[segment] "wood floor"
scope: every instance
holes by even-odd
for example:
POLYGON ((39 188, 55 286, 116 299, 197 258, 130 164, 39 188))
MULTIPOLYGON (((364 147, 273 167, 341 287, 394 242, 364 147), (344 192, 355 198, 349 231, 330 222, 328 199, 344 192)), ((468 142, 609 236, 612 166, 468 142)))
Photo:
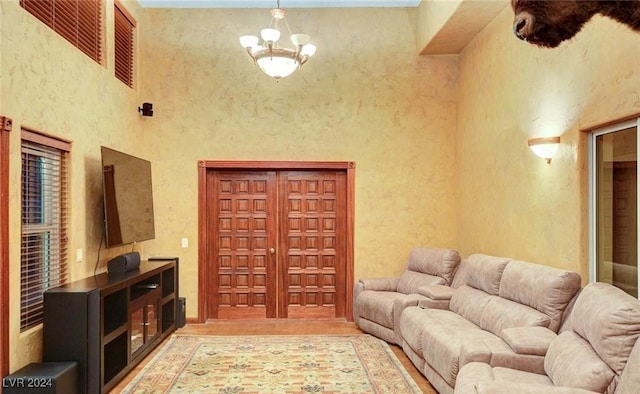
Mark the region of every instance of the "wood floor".
MULTIPOLYGON (((365 334, 352 323, 329 321, 288 321, 249 322, 245 321, 221 321, 205 324, 189 324, 175 332, 182 334, 205 335, 298 335, 365 334)), ((418 371, 404 353, 400 347, 390 344, 391 349, 424 393, 429 394, 437 394, 427 380, 418 371)), ((111 393, 119 393, 127 385, 162 346, 161 344, 112 390, 111 393)))

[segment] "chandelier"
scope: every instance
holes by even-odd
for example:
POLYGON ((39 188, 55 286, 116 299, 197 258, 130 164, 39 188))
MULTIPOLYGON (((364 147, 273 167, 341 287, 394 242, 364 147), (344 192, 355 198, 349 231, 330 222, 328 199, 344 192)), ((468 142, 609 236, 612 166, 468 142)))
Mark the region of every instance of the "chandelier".
POLYGON ((278 80, 288 76, 303 65, 316 51, 316 46, 310 43, 310 36, 306 34, 292 34, 286 19, 286 10, 280 8, 279 0, 277 2, 277 8, 271 10, 272 17, 268 28, 261 29, 262 44, 257 37, 253 35, 244 35, 240 37, 240 42, 254 62, 257 64, 264 73, 278 80), (279 42, 281 35, 281 25, 283 22, 286 27, 293 45, 293 49, 279 46, 279 42))

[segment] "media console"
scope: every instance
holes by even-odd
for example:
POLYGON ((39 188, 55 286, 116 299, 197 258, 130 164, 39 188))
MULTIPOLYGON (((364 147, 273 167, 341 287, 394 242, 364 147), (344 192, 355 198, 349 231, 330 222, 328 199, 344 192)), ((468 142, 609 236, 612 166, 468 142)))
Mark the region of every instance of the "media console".
POLYGON ((79 363, 80 393, 108 393, 123 377, 164 339, 175 330, 178 316, 178 258, 158 258, 142 262, 137 270, 121 273, 104 273, 47 290, 44 295, 43 361, 75 361, 79 363))

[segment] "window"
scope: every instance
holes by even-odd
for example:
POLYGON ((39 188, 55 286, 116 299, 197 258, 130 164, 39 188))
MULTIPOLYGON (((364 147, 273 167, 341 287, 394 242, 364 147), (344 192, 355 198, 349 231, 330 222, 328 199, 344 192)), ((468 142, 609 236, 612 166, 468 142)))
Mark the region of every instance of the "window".
POLYGON ((115 76, 130 87, 133 87, 133 75, 134 35, 135 21, 125 8, 115 1, 114 6, 115 56, 115 76))
POLYGON ((43 319, 43 291, 66 283, 67 279, 67 158, 70 147, 69 143, 26 130, 22 130, 22 157, 21 200, 22 204, 21 279, 21 330, 23 331, 41 323, 43 319))
POLYGON ((102 39, 101 16, 102 0, 20 0, 20 5, 26 10, 55 31, 95 61, 101 64, 101 43, 102 39))
POLYGON ((609 283, 638 298, 639 271, 638 266, 638 174, 637 167, 639 146, 638 133, 640 118, 616 124, 596 130, 590 135, 590 216, 591 280, 609 283))

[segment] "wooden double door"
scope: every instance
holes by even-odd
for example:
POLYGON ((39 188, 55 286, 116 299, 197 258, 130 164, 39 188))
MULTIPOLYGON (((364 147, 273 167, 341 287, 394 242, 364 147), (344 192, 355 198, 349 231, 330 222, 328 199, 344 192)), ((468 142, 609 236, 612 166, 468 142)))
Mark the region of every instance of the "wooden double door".
POLYGON ((348 266, 347 249, 347 174, 346 170, 322 169, 288 170, 214 169, 206 172, 206 220, 209 225, 207 245, 207 319, 320 318, 346 318, 348 266))

